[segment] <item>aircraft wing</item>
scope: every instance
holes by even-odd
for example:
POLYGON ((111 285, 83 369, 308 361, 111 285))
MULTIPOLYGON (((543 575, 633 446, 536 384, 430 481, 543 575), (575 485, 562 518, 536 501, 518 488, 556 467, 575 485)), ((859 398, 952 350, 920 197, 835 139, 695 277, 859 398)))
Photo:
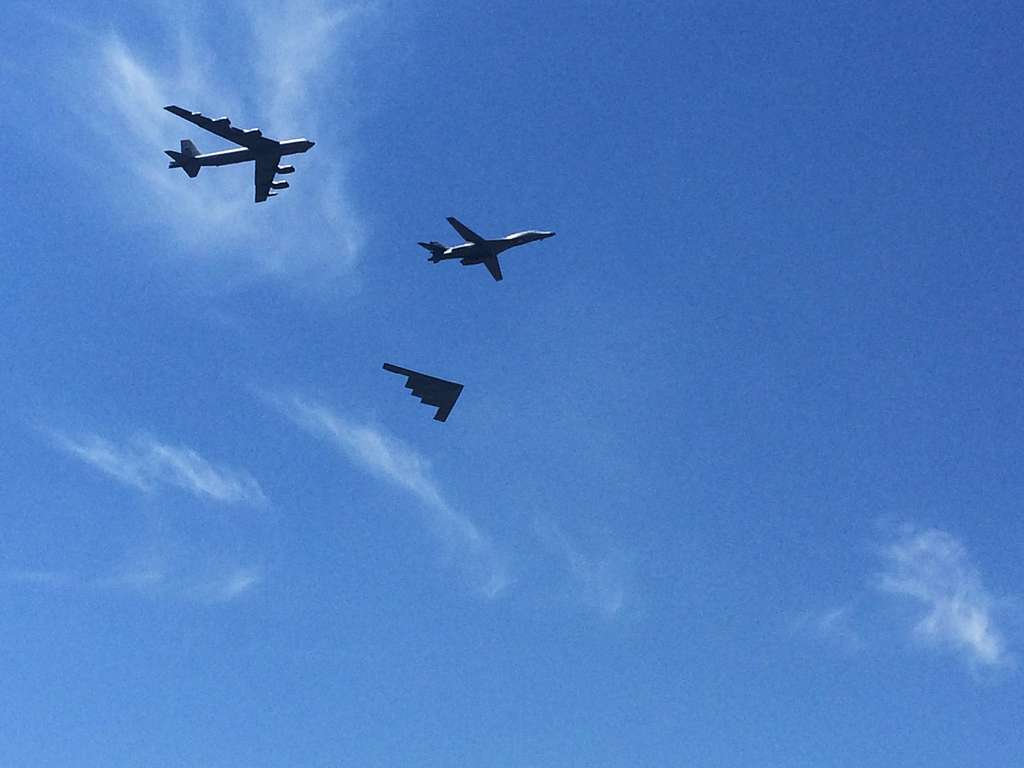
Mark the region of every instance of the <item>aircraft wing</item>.
POLYGON ((264 201, 272 194, 270 190, 273 183, 277 168, 281 158, 280 154, 270 156, 262 155, 256 157, 255 164, 254 178, 255 186, 255 202, 260 202, 264 201))
POLYGON ((495 255, 482 262, 487 268, 493 277, 495 281, 501 281, 503 277, 498 259, 495 255))
POLYGON ((485 242, 483 241, 486 240, 474 232, 459 221, 454 217, 447 217, 447 220, 460 236, 464 238, 466 242, 475 243, 485 242))
POLYGON ((165 106, 166 110, 222 138, 245 147, 251 148, 264 147, 278 142, 264 137, 259 129, 241 129, 231 126, 230 120, 226 117, 212 119, 198 112, 192 112, 175 105, 165 106))
POLYGON ((384 370, 408 377, 405 387, 412 390, 412 395, 419 398, 425 404, 439 408, 433 419, 444 422, 450 413, 463 389, 463 385, 424 374, 388 363, 383 364, 384 370))

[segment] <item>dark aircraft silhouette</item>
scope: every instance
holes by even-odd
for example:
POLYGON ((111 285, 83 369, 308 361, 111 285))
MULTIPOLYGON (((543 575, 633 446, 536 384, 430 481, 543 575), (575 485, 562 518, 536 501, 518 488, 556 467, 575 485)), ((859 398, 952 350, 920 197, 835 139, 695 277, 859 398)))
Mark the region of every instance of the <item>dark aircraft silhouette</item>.
POLYGON ((282 156, 305 152, 314 146, 314 142, 303 138, 280 141, 264 137, 259 129, 241 129, 232 127, 227 117, 212 119, 196 112, 191 112, 171 104, 166 110, 206 130, 241 146, 242 148, 202 154, 190 140, 184 139, 180 142, 181 152, 166 150, 166 154, 173 159, 168 168, 183 168, 189 177, 196 177, 203 166, 216 166, 255 161, 255 202, 261 202, 277 194, 269 190, 286 189, 290 184, 286 181, 274 181, 275 174, 291 174, 295 169, 290 165, 279 165, 282 156))
POLYGON ((412 395, 419 398, 425 404, 439 408, 433 419, 445 422, 462 390, 464 385, 434 377, 385 362, 382 369, 408 377, 405 387, 412 390, 412 395))
POLYGON ((435 263, 449 259, 459 259, 462 265, 484 264, 497 282, 503 279, 498 257, 500 253, 510 248, 554 236, 555 232, 539 231, 525 231, 512 234, 500 239, 489 240, 481 237, 453 217, 448 217, 446 221, 468 242, 450 247, 435 241, 429 243, 419 242, 418 244, 432 253, 428 260, 435 263))

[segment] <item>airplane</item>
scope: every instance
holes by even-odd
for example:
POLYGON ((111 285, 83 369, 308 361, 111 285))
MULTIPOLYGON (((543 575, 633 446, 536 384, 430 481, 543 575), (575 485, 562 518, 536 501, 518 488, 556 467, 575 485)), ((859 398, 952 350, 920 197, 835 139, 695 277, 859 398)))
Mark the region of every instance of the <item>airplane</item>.
POLYGON ((383 370, 407 376, 405 387, 412 390, 411 394, 419 398, 423 404, 438 407, 434 419, 443 422, 447 419, 463 388, 462 384, 441 379, 388 363, 384 363, 383 370))
POLYGON ((428 260, 434 263, 449 259, 459 259, 462 265, 484 264, 496 281, 501 281, 503 277, 498 258, 499 254, 510 248, 554 236, 555 232, 529 230, 515 233, 500 239, 488 240, 477 234, 453 217, 446 217, 450 224, 466 242, 462 244, 450 247, 436 241, 417 243, 432 253, 428 260))
POLYGON ((227 117, 212 119, 198 112, 191 112, 175 105, 164 107, 170 112, 218 136, 241 146, 242 148, 202 154, 189 139, 181 139, 179 152, 164 150, 171 159, 169 168, 183 168, 188 177, 195 178, 203 166, 216 166, 255 161, 255 202, 259 203, 277 194, 273 191, 290 187, 288 181, 274 181, 275 174, 290 174, 295 170, 293 165, 279 165, 282 156, 305 152, 314 146, 314 142, 303 138, 278 141, 263 136, 259 129, 241 129, 231 126, 230 121, 227 117))

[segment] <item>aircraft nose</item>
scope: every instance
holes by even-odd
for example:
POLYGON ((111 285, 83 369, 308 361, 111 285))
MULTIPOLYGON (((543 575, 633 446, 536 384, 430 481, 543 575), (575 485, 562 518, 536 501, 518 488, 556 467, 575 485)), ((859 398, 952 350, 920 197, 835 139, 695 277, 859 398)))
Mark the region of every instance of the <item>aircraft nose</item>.
POLYGON ((309 148, 312 148, 314 145, 315 147, 315 142, 307 139, 309 148))

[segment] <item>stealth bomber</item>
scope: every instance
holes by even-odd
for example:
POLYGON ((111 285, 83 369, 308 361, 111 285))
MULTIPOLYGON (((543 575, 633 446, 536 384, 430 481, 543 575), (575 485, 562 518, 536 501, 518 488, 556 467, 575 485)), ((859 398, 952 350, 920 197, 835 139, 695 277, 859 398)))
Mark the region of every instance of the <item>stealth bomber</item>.
POLYGON ((419 398, 424 404, 437 407, 434 419, 443 422, 447 419, 463 388, 462 384, 445 380, 388 363, 384 363, 383 369, 407 377, 406 388, 410 389, 412 395, 419 398))

